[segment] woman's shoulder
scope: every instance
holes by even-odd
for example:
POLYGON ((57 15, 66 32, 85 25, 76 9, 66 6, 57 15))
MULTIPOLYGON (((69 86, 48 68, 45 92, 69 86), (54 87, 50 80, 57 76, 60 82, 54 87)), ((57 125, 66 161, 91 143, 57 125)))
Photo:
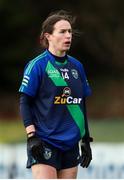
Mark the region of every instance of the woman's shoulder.
POLYGON ((47 59, 47 54, 45 51, 39 54, 33 58, 27 61, 29 62, 26 64, 26 68, 28 66, 35 67, 41 65, 42 66, 46 64, 47 62, 48 57, 47 59))
POLYGON ((34 71, 41 69, 45 69, 47 63, 47 59, 49 59, 45 57, 47 57, 47 54, 44 52, 40 54, 29 60, 24 69, 27 71, 25 72, 30 71, 31 72, 32 70, 36 70, 34 71))
POLYGON ((72 56, 68 55, 67 54, 69 61, 70 61, 74 64, 78 66, 82 66, 82 63, 76 58, 72 56))
POLYGON ((32 64, 44 62, 46 59, 46 57, 47 55, 45 51, 41 53, 36 56, 30 60, 29 59, 29 63, 34 63, 32 64))

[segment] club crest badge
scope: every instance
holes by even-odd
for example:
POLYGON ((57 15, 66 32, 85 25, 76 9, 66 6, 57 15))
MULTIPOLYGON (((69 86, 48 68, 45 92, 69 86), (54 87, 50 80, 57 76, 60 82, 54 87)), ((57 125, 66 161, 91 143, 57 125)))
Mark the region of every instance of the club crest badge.
POLYGON ((71 71, 72 75, 75 79, 78 79, 78 71, 76 69, 72 69, 71 71))
POLYGON ((51 149, 45 147, 43 155, 46 160, 50 159, 52 155, 52 153, 51 149))

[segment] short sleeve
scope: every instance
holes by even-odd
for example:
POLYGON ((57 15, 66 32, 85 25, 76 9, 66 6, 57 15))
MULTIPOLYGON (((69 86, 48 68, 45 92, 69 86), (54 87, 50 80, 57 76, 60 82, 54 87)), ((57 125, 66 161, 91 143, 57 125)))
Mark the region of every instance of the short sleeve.
POLYGON ((42 74, 40 68, 36 62, 32 67, 31 63, 29 63, 25 68, 24 72, 23 77, 20 88, 19 87, 19 92, 21 92, 33 97, 35 96, 39 87, 39 85, 42 83, 40 83, 42 79, 42 74))

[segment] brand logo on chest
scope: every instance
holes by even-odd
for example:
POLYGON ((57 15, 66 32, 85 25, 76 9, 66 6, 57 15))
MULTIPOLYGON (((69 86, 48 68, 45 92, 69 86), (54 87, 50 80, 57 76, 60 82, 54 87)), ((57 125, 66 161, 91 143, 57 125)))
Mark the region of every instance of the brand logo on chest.
POLYGON ((69 87, 65 87, 63 90, 63 94, 60 96, 55 96, 54 103, 55 104, 80 104, 82 100, 82 98, 72 97, 71 94, 71 89, 69 87))

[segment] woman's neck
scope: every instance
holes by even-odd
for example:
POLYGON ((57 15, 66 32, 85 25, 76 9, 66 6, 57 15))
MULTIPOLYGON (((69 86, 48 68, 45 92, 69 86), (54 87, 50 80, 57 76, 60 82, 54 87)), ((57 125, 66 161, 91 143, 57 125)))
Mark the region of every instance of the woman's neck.
POLYGON ((58 51, 57 49, 57 51, 50 48, 49 49, 48 48, 49 52, 52 52, 50 53, 58 57, 63 57, 67 54, 66 53, 65 51, 58 51))
POLYGON ((56 62, 57 61, 62 63, 66 62, 64 61, 67 60, 67 54, 66 54, 63 56, 57 56, 53 54, 53 53, 48 50, 51 55, 54 56, 56 62))

